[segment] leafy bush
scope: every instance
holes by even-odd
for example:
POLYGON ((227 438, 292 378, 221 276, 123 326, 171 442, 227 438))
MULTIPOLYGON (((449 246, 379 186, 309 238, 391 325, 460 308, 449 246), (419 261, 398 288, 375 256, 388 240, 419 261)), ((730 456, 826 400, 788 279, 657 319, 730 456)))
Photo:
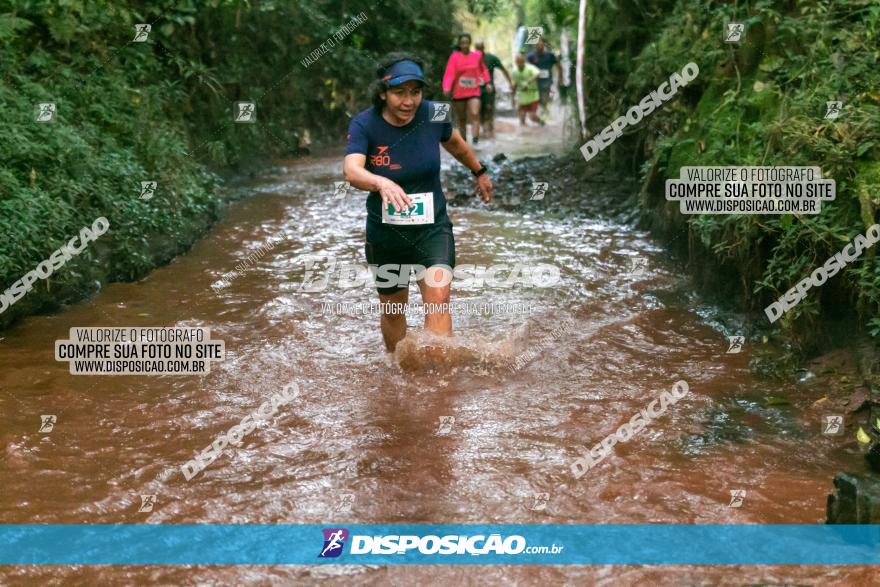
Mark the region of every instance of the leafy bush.
MULTIPOLYGON (((719 282, 722 266, 739 276, 740 300, 757 310, 779 296, 877 220, 880 189, 880 8, 874 0, 815 0, 796 3, 762 0, 741 5, 704 0, 672 0, 647 5, 631 0, 589 2, 586 57, 587 124, 595 133, 692 60, 698 64, 702 73, 689 86, 607 149, 606 160, 625 172, 641 171, 644 182, 643 214, 649 223, 672 234, 687 231, 691 260, 719 282), (663 179, 677 177, 682 165, 817 165, 826 177, 836 179, 836 201, 823 203, 821 215, 783 216, 680 215, 677 204, 664 201, 663 179), (728 22, 746 23, 744 41, 735 46, 720 42, 728 22), (842 100, 844 109, 838 120, 823 120, 827 100, 842 100)), ((870 249, 832 280, 808 296, 779 322, 806 349, 819 337, 818 319, 851 307, 880 336, 880 262, 870 249)), ((556 18, 559 25, 573 26, 573 7, 556 18)))

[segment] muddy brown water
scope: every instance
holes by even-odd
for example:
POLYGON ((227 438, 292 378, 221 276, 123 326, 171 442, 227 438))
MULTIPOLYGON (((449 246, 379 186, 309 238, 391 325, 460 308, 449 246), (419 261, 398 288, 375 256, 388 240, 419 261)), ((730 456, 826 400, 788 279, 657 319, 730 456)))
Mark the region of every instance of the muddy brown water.
MULTIPOLYGON (((453 300, 472 303, 505 302, 531 308, 531 314, 457 315, 445 362, 433 370, 418 365, 426 343, 416 315, 404 348, 393 358, 384 352, 375 316, 322 315, 322 303, 375 301, 369 288, 300 292, 303 254, 329 254, 361 265, 364 214, 360 195, 331 201, 332 182, 341 178, 338 155, 291 163, 247 186, 252 195, 232 205, 221 222, 188 253, 136 283, 111 284, 93 298, 52 315, 27 318, 3 334, 0 343, 0 522, 16 523, 596 523, 822 523, 833 472, 865 468, 849 440, 820 435, 817 411, 809 409, 822 390, 756 380, 748 366, 757 341, 748 340, 741 354, 727 354, 727 335, 737 334, 739 322, 701 299, 690 287, 684 272, 656 241, 630 227, 590 218, 553 215, 551 190, 545 211, 523 214, 480 205, 452 208, 458 263, 545 263, 559 266, 563 282, 555 287, 455 287, 453 300), (226 344, 227 358, 204 376, 72 376, 53 356, 55 340, 82 326, 206 326, 226 344), (300 384, 300 397, 195 478, 186 482, 178 467, 292 379, 300 384), (689 382, 690 392, 659 419, 578 480, 569 469, 579 446, 598 443, 680 378, 689 382), (280 237, 284 239, 219 292, 210 287, 251 253, 280 237), (38 433, 42 413, 58 415, 52 433, 38 433), (534 358, 514 372, 506 362, 534 349, 534 358), (646 257, 644 274, 628 271, 628 257, 646 257), (142 495, 157 496, 153 513, 138 513, 142 495), (747 490, 741 508, 730 508, 730 490, 747 490), (788 397, 792 405, 767 406, 767 395, 788 397), (554 337, 553 329, 568 319, 575 327, 554 337)), ((744 583, 869 584, 876 581, 871 569, 852 567, 239 567, 126 567, 4 568, 0 577, 5 583, 160 584, 288 584, 323 581, 363 584, 642 584, 744 583)), ((481 151, 531 149, 547 138, 532 131, 482 146, 481 151)))

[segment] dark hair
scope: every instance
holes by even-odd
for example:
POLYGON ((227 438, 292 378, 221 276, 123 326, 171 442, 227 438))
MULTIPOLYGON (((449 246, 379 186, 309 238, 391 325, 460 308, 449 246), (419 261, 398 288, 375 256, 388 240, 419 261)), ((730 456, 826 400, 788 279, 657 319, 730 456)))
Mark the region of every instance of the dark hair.
POLYGON ((385 102, 380 95, 389 89, 387 82, 382 79, 385 75, 386 70, 394 64, 406 60, 414 61, 424 72, 424 66, 422 60, 414 54, 406 52, 393 52, 385 55, 379 62, 376 72, 377 79, 372 82, 370 86, 370 90, 371 100, 374 107, 380 110, 384 107, 385 102))
POLYGON ((457 42, 457 46, 460 42, 465 36, 470 42, 472 42, 472 38, 470 34, 468 33, 463 33, 458 36, 457 42))

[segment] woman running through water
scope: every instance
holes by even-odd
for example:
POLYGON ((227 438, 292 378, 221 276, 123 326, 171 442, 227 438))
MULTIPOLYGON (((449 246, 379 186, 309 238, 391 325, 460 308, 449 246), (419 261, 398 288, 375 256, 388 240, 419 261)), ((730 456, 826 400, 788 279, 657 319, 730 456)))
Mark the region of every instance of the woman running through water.
POLYGON ((380 324, 387 351, 393 351, 406 334, 406 322, 403 310, 407 303, 410 270, 414 265, 430 269, 418 272, 416 278, 426 309, 425 330, 450 337, 453 321, 449 310, 450 284, 455 263, 455 248, 451 222, 447 214, 445 197, 440 182, 440 144, 475 175, 478 193, 486 203, 492 200, 493 187, 484 164, 479 161, 460 133, 452 128, 445 105, 422 99, 425 83, 421 61, 408 53, 391 53, 382 60, 372 87, 372 106, 355 116, 350 125, 344 167, 344 177, 353 187, 368 191, 365 252, 368 264, 377 268, 375 275, 382 310, 380 324))
POLYGON ((451 93, 455 116, 459 132, 466 141, 467 137, 467 116, 470 115, 472 128, 473 144, 479 141, 481 79, 485 84, 486 92, 494 92, 489 74, 481 53, 477 51, 470 51, 471 37, 468 33, 459 35, 458 42, 459 51, 453 51, 448 60, 442 82, 443 92, 448 97, 451 93))

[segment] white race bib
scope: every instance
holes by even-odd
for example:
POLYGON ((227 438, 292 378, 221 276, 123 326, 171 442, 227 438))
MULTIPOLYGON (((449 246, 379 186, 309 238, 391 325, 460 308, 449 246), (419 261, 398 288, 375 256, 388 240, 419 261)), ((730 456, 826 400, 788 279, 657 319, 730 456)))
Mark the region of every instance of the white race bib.
POLYGON ((383 224, 407 225, 428 224, 434 224, 433 192, 408 194, 414 204, 407 210, 396 212, 393 205, 390 203, 386 204, 382 211, 382 220, 383 224))
POLYGON ((550 70, 542 69, 539 72, 538 77, 541 79, 545 79, 550 77, 550 70))
POLYGON ((468 88, 472 88, 477 87, 476 78, 470 77, 459 77, 459 83, 460 87, 468 88))

